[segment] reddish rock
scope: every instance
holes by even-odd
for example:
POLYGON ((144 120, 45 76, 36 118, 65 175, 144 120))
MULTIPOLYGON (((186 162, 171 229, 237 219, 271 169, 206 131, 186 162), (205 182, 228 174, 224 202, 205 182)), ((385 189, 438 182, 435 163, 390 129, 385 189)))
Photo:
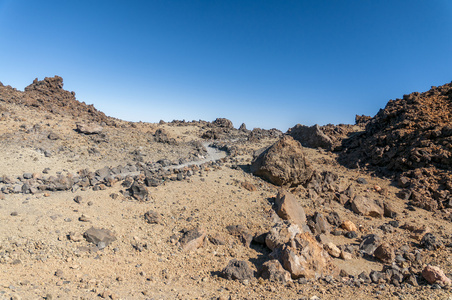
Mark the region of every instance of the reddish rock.
POLYGON ((428 265, 423 269, 422 274, 422 276, 431 284, 438 283, 444 285, 450 285, 451 281, 444 273, 439 267, 435 266, 428 265))
POLYGON ((296 234, 302 232, 298 225, 294 224, 290 226, 286 226, 285 224, 278 224, 274 226, 266 236, 265 241, 265 245, 272 250, 276 249, 287 243, 294 238, 296 234))
POLYGON ((253 161, 251 165, 251 172, 257 176, 260 176, 274 184, 280 186, 295 186, 303 184, 309 180, 313 172, 308 161, 303 152, 301 144, 289 136, 284 136, 283 138, 257 156, 253 161))
POLYGON ((376 248, 374 252, 374 256, 384 263, 392 263, 395 257, 395 253, 393 247, 387 243, 385 242, 384 242, 376 248))
POLYGON ((297 224, 302 229, 306 224, 306 215, 304 210, 302 206, 298 202, 297 198, 292 194, 289 191, 281 189, 278 193, 275 200, 276 212, 281 219, 292 221, 290 222, 297 224))
POLYGON ((303 277, 309 279, 316 279, 323 276, 336 274, 337 270, 328 254, 316 240, 308 233, 301 233, 296 235, 294 239, 289 243, 283 246, 281 250, 281 256, 280 258, 285 269, 289 271, 294 279, 303 277))

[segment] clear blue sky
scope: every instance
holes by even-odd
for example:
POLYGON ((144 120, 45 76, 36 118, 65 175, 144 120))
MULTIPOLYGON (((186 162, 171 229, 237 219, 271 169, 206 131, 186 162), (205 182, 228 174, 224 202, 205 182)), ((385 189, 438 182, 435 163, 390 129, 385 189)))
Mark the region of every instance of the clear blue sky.
POLYGON ((244 0, 166 1, 42 1, 0 0, 0 81, 22 90, 36 78, 59 75, 64 78, 65 89, 76 92, 78 100, 94 105, 108 115, 127 120, 157 122, 161 119, 212 120, 219 116, 231 119, 237 128, 244 121, 248 127, 277 128, 284 130, 297 124, 354 123, 355 114, 375 115, 391 99, 400 98, 406 93, 427 91, 432 85, 441 85, 452 81, 452 0, 372 1, 368 0, 306 1, 248 1, 244 0))

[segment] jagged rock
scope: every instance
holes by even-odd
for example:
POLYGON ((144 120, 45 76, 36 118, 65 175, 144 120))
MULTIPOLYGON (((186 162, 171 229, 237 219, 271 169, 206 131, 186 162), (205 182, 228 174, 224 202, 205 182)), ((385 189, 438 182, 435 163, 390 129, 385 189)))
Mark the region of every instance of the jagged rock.
POLYGON ((330 137, 323 133, 321 129, 317 124, 313 126, 309 127, 301 124, 298 124, 292 128, 288 130, 287 134, 291 136, 296 140, 300 142, 304 147, 318 148, 318 147, 330 150, 332 149, 333 142, 330 137))
POLYGON ((450 285, 451 281, 438 266, 427 265, 422 271, 422 276, 431 284, 439 283, 443 285, 450 285))
POLYGON ((314 232, 315 234, 326 233, 330 233, 331 229, 329 224, 328 223, 325 219, 322 213, 316 212, 313 217, 314 225, 314 232))
POLYGON ((233 127, 233 123, 229 120, 225 118, 218 118, 212 122, 215 125, 219 127, 230 129, 234 128, 233 127))
POLYGON ((266 236, 265 243, 267 247, 273 250, 287 243, 294 238, 296 234, 302 232, 299 226, 294 224, 288 226, 284 224, 276 224, 270 231, 266 236))
POLYGON ((390 218, 396 218, 397 216, 397 211, 396 213, 395 209, 392 204, 386 201, 385 203, 384 201, 384 216, 390 218))
POLYGON ((245 123, 242 123, 239 128, 238 130, 240 131, 247 132, 248 131, 245 123))
POLYGON ((390 100, 384 109, 382 109, 367 123, 365 131, 351 136, 348 140, 344 140, 339 160, 343 164, 351 168, 363 167, 375 170, 380 175, 387 176, 398 175, 399 186, 411 190, 411 200, 414 205, 429 210, 443 209, 447 200, 446 194, 452 194, 451 176, 449 171, 452 165, 452 150, 449 146, 452 133, 452 128, 449 120, 451 111, 450 106, 452 83, 437 87, 432 87, 429 91, 422 93, 415 92, 408 95, 404 95, 402 99, 390 100), (438 191, 444 191, 444 193, 434 193, 438 191))
POLYGON ((385 242, 384 242, 378 246, 375 250, 374 252, 374 256, 384 263, 392 263, 395 257, 395 253, 393 247, 387 243, 385 242))
POLYGON ((250 233, 247 228, 242 225, 230 225, 226 227, 226 228, 231 235, 238 237, 243 244, 245 246, 249 247, 253 239, 253 237, 250 233))
POLYGON ((313 172, 302 150, 301 144, 289 136, 284 136, 283 138, 254 158, 251 165, 251 172, 255 175, 262 177, 267 180, 276 185, 283 186, 281 185, 295 186, 302 184, 309 180, 313 172))
POLYGON ((362 241, 359 248, 362 252, 368 254, 368 255, 372 255, 375 253, 374 252, 381 243, 381 238, 378 236, 374 234, 368 234, 362 238, 362 241))
POLYGON ((435 250, 441 247, 442 245, 442 243, 436 239, 436 237, 431 233, 426 233, 423 237, 420 244, 421 244, 422 247, 427 249, 430 250, 435 250))
POLYGON ((254 278, 254 272, 251 270, 246 261, 239 261, 235 259, 231 259, 228 264, 221 272, 221 277, 231 280, 241 280, 239 281, 248 280, 254 278))
POLYGON ((87 241, 92 243, 96 245, 99 249, 103 249, 114 241, 116 240, 116 238, 113 233, 110 230, 101 228, 97 228, 91 227, 91 228, 87 230, 84 234, 84 236, 87 241))
POLYGON ((185 232, 183 236, 181 237, 180 242, 181 246, 184 251, 192 251, 202 246, 203 243, 206 236, 206 233, 204 229, 200 228, 196 228, 185 232))
POLYGON ((325 244, 324 245, 325 250, 329 253, 327 254, 331 255, 331 256, 336 258, 340 257, 341 253, 341 251, 334 243, 330 242, 325 244))
POLYGON ((354 212, 361 215, 365 216, 369 216, 381 218, 383 216, 384 212, 383 208, 376 203, 374 201, 362 196, 355 196, 352 201, 352 206, 351 207, 354 212))
POLYGON ((281 189, 278 193, 275 200, 276 212, 282 219, 291 221, 292 223, 297 224, 300 228, 304 228, 306 225, 306 216, 303 208, 298 202, 296 197, 287 190, 281 189))
POLYGON ((291 274, 283 268, 279 261, 277 260, 272 260, 265 262, 262 266, 261 272, 261 277, 265 279, 267 279, 272 282, 279 282, 283 284, 287 284, 286 283, 291 281, 291 274))
POLYGON ((140 183, 136 181, 135 180, 128 190, 131 196, 140 201, 147 201, 149 193, 145 185, 140 183))
POLYGON ((249 191, 257 191, 257 190, 256 186, 251 183, 244 181, 246 182, 242 182, 241 185, 243 188, 249 191))
POLYGON ((303 277, 309 279, 316 279, 323 276, 335 274, 338 271, 332 262, 330 257, 326 251, 321 246, 309 233, 301 233, 296 235, 294 239, 288 244, 284 245, 281 249, 280 259, 284 268, 290 272, 293 279, 295 279, 303 277))
POLYGON ((77 127, 77 131, 81 133, 90 135, 91 134, 98 134, 102 132, 103 128, 102 126, 96 124, 90 123, 92 124, 81 123, 77 123, 76 126, 77 127))

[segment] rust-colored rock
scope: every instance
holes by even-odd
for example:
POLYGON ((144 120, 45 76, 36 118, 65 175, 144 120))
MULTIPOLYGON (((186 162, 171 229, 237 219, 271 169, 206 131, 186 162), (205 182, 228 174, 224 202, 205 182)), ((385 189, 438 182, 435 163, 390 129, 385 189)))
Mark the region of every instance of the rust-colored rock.
POLYGON ((431 284, 438 283, 445 285, 450 285, 451 281, 438 266, 427 265, 423 270, 422 272, 422 276, 431 284))
POLYGON ((302 229, 306 224, 306 215, 304 210, 302 206, 298 202, 296 197, 287 190, 281 189, 278 193, 275 200, 276 210, 278 216, 285 220, 288 220, 296 224, 302 229))
POLYGON ((274 184, 280 186, 295 186, 303 184, 309 180, 313 172, 308 161, 303 152, 301 144, 289 136, 284 136, 283 138, 257 156, 253 161, 251 165, 251 172, 256 175, 262 177, 274 184))
POLYGON ((337 270, 332 261, 328 253, 323 248, 314 238, 310 233, 301 233, 296 235, 294 239, 289 243, 283 246, 281 250, 281 260, 285 269, 289 271, 294 279, 302 277, 310 279, 316 279, 320 277, 337 273, 337 270))

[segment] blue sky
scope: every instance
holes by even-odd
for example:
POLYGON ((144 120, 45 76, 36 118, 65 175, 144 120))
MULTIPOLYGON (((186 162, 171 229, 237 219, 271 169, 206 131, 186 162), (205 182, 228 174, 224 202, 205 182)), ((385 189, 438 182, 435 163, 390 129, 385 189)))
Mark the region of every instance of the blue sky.
POLYGON ((237 128, 244 121, 248 127, 277 128, 284 130, 298 124, 354 123, 355 114, 375 115, 391 99, 400 98, 406 93, 427 91, 432 85, 441 85, 452 81, 452 0, 416 1, 372 1, 368 0, 344 1, 248 1, 244 0, 166 1, 40 1, 0 0, 0 81, 22 90, 36 78, 59 75, 64 78, 65 89, 76 92, 77 99, 93 105, 108 115, 127 120, 154 122, 177 119, 210 121, 218 117, 230 118, 237 128))

